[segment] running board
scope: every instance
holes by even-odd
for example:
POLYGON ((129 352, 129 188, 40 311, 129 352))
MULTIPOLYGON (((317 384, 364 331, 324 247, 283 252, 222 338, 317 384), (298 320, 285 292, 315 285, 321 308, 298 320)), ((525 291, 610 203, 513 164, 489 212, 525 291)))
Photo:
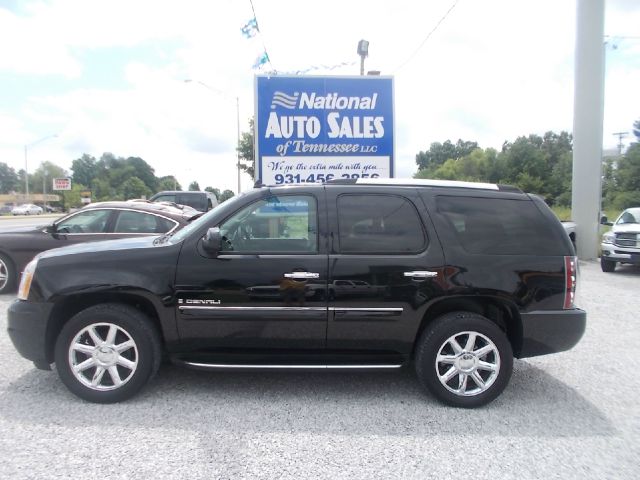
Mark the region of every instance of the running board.
POLYGON ((174 361, 184 366, 198 369, 213 370, 267 370, 271 369, 276 370, 329 370, 377 369, 397 369, 402 367, 402 364, 384 364, 352 365, 348 364, 342 365, 305 365, 267 364, 234 364, 212 363, 203 363, 180 360, 174 361))

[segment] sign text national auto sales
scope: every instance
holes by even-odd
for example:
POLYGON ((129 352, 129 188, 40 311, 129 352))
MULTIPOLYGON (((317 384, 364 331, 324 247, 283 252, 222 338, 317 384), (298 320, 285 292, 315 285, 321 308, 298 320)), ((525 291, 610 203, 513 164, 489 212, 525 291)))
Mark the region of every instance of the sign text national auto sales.
POLYGON ((393 79, 389 77, 313 77, 257 76, 256 81, 256 156, 257 162, 256 177, 264 184, 311 183, 343 178, 393 177, 394 146, 393 79))

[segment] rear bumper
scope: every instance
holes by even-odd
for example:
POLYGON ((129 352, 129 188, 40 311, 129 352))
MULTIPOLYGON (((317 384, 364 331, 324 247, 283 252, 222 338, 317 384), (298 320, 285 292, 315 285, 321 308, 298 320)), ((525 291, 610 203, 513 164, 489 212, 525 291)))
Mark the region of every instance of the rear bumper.
POLYGON ((522 358, 530 357, 569 350, 577 344, 584 334, 586 326, 586 312, 580 309, 572 309, 556 311, 538 311, 521 314, 523 332, 521 352, 517 357, 522 358))
POLYGON ((47 357, 46 338, 46 329, 48 321, 53 305, 49 303, 40 303, 17 300, 10 305, 8 312, 8 334, 16 349, 23 357, 34 362, 38 368, 46 368, 51 363, 47 357))

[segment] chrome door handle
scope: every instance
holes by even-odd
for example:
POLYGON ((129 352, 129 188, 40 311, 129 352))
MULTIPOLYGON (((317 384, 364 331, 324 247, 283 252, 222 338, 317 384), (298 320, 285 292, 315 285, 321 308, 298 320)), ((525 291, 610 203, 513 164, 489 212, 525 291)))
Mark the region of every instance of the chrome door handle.
POLYGON ((420 278, 430 278, 437 277, 438 273, 437 272, 429 271, 411 271, 407 272, 403 272, 405 277, 420 278))
POLYGON ((316 279, 320 277, 319 273, 307 272, 293 272, 291 273, 285 273, 284 276, 285 278, 300 279, 316 279))

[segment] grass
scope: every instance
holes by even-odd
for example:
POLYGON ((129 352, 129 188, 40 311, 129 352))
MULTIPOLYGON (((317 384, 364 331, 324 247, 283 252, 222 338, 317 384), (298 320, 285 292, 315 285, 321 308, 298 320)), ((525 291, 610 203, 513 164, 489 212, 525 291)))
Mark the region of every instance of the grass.
MULTIPOLYGON (((555 206, 551 208, 558 218, 562 221, 571 221, 571 208, 569 207, 555 206)), ((618 216, 622 212, 615 210, 611 209, 603 210, 603 214, 607 216, 608 221, 614 221, 618 216)))

